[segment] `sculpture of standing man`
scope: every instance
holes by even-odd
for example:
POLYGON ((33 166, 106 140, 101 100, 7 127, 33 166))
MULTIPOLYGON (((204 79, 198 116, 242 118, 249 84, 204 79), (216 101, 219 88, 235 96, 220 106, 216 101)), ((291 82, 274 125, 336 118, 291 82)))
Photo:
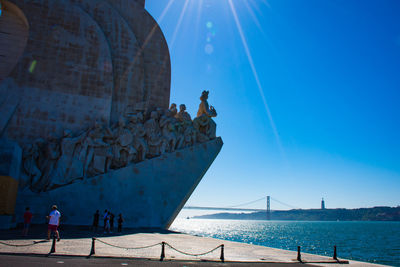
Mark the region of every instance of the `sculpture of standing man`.
POLYGON ((205 142, 216 137, 216 123, 212 119, 212 117, 216 117, 217 113, 213 106, 209 106, 208 101, 208 97, 209 91, 203 91, 200 98, 201 102, 198 109, 197 116, 193 122, 195 128, 199 133, 197 136, 199 142, 205 142))

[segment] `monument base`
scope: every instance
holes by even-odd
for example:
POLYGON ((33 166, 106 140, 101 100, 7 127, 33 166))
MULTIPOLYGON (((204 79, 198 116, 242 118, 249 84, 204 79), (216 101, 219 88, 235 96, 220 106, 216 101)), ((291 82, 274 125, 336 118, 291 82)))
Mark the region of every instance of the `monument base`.
POLYGON ((7 176, 0 176, 0 215, 13 215, 14 213, 16 200, 17 196, 18 186, 18 181, 11 177, 7 176))
POLYGON ((9 229, 16 228, 16 223, 15 216, 13 215, 0 215, 0 230, 5 230, 9 229))

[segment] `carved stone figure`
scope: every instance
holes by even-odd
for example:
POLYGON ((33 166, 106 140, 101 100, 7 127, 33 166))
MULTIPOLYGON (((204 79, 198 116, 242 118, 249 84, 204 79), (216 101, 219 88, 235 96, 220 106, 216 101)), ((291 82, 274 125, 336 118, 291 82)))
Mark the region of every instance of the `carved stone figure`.
POLYGON ((42 176, 40 180, 33 184, 32 185, 33 188, 42 189, 46 190, 49 186, 51 182, 51 176, 54 170, 54 168, 61 154, 60 150, 60 146, 58 141, 54 134, 50 134, 48 141, 44 146, 43 153, 43 164, 41 168, 42 170, 42 176))
POLYGON ((182 129, 184 138, 183 139, 182 148, 183 148, 191 146, 195 144, 197 140, 197 132, 195 128, 194 127, 192 122, 187 121, 183 126, 182 129))
POLYGON ((166 145, 164 141, 164 138, 162 138, 161 131, 159 124, 159 114, 164 112, 162 112, 159 108, 157 111, 152 111, 150 117, 150 119, 146 121, 144 125, 146 133, 146 135, 148 146, 148 152, 147 157, 151 157, 158 156, 164 153, 166 145))
POLYGON ((52 175, 51 184, 54 185, 59 185, 66 184, 70 182, 76 178, 83 177, 83 162, 75 155, 79 155, 81 147, 81 142, 85 137, 85 133, 77 137, 72 137, 72 132, 69 130, 65 130, 63 138, 61 140, 60 145, 61 155, 56 164, 55 170, 52 175))
POLYGON ((108 127, 103 128, 103 127, 97 120, 93 129, 88 132, 86 140, 85 140, 88 144, 87 153, 85 163, 84 173, 84 177, 88 177, 107 172, 110 167, 112 160, 113 155, 112 150, 110 144, 106 143, 104 139, 113 140, 113 135, 111 131, 108 127))
POLYGON ((186 113, 186 108, 185 104, 182 104, 178 107, 180 108, 179 112, 175 115, 175 118, 179 120, 177 121, 183 122, 190 121, 191 123, 191 117, 189 113, 187 111, 186 113))
POLYGON ((169 109, 171 112, 172 116, 176 116, 177 112, 177 105, 174 103, 172 103, 169 109))
POLYGON ((23 163, 24 179, 20 179, 19 186, 22 188, 29 186, 38 182, 42 175, 42 173, 38 165, 41 156, 40 149, 38 143, 34 143, 33 145, 29 144, 24 150, 23 157, 23 163))
POLYGON ((212 117, 216 117, 217 113, 213 106, 209 106, 208 101, 207 102, 209 91, 203 91, 200 99, 201 101, 197 115, 197 117, 193 122, 194 128, 198 131, 197 136, 197 141, 201 142, 205 142, 216 137, 216 123, 212 119, 212 117))
POLYGON ((197 113, 197 117, 199 117, 203 115, 205 115, 211 118, 212 117, 216 117, 217 115, 217 113, 214 107, 209 105, 207 100, 208 100, 209 91, 203 91, 201 96, 200 98, 201 102, 197 113))
POLYGON ((124 167, 136 157, 136 150, 133 146, 134 137, 132 133, 126 125, 123 117, 120 117, 117 127, 113 131, 113 151, 112 168, 120 168, 124 167))
POLYGON ((176 128, 177 120, 173 115, 173 111, 169 110, 166 110, 165 114, 161 117, 160 122, 160 126, 162 129, 163 138, 165 139, 166 145, 166 151, 170 152, 174 151, 177 146, 181 141, 181 139, 176 128))
POLYGON ((133 142, 133 146, 135 149, 137 153, 136 157, 133 161, 137 162, 145 160, 147 151, 148 149, 145 138, 146 132, 144 126, 141 122, 143 118, 143 117, 142 113, 137 113, 139 114, 130 117, 129 120, 128 127, 133 135, 134 137, 133 142))
POLYGON ((125 113, 125 117, 121 116, 116 126, 111 130, 97 120, 92 128, 75 137, 70 130, 65 130, 59 141, 56 136, 51 135, 47 141, 39 140, 32 145, 25 146, 23 157, 23 179, 21 179, 21 188, 28 186, 35 192, 51 190, 61 186, 69 184, 76 180, 94 176, 105 173, 111 168, 116 169, 123 168, 134 162, 136 163, 165 153, 192 146, 198 142, 202 143, 215 138, 216 124, 211 118, 217 115, 215 109, 207 104, 208 91, 203 91, 197 117, 192 121, 185 105, 181 104, 178 112, 174 103, 166 110, 159 108, 150 113, 150 118, 143 123, 143 113, 138 111, 125 113))

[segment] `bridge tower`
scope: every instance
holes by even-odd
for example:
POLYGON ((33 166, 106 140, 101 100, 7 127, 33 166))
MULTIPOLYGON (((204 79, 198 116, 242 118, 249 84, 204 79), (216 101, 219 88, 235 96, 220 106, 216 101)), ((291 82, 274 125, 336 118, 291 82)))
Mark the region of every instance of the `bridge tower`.
POLYGON ((270 196, 267 196, 267 220, 270 220, 270 196))

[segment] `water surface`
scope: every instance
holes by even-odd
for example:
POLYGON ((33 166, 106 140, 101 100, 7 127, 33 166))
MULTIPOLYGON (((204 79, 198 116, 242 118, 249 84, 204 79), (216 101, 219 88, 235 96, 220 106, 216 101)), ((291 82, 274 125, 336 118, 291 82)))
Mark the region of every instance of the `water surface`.
POLYGON ((310 253, 329 256, 333 256, 333 246, 336 245, 338 250, 338 257, 342 258, 396 266, 400 266, 400 222, 315 222, 293 221, 259 221, 237 220, 195 219, 183 219, 177 218, 169 229, 171 230, 196 235, 271 247, 290 250, 297 250, 297 246, 302 246, 302 251, 310 253))

